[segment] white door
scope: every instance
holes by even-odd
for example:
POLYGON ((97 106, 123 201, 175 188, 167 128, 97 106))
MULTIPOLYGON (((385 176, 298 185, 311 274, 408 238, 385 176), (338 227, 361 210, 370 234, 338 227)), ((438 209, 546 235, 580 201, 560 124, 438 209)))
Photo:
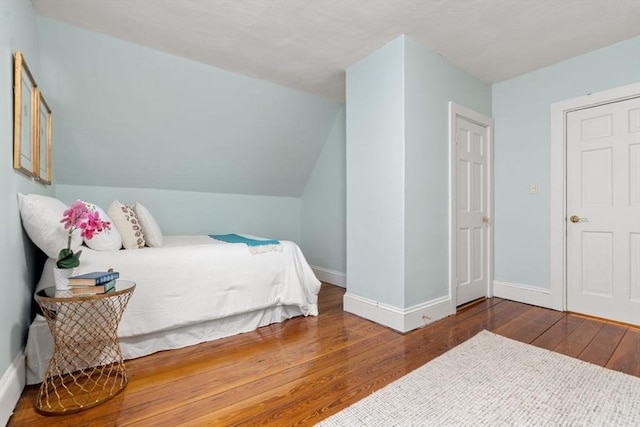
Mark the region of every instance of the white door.
POLYGON ((567 113, 567 310, 640 325, 640 97, 567 113))
POLYGON ((457 215, 456 244, 457 248, 456 295, 456 304, 460 305, 487 295, 489 275, 488 267, 489 247, 489 220, 488 216, 489 198, 489 140, 488 127, 480 125, 460 116, 456 116, 457 188, 457 215))

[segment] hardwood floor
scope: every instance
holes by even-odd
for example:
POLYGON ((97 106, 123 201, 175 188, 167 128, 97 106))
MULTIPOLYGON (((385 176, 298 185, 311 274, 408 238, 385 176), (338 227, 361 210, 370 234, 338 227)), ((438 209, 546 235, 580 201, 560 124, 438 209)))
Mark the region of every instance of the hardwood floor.
POLYGON ((425 328, 402 334, 342 311, 344 289, 324 283, 320 295, 320 316, 293 319, 248 333, 182 349, 162 352, 126 362, 130 383, 121 394, 100 406, 72 415, 45 417, 36 413, 33 406, 37 386, 27 386, 7 426, 149 426, 312 425, 413 370, 485 329, 507 337, 640 377, 640 329, 495 298, 484 300, 425 328))

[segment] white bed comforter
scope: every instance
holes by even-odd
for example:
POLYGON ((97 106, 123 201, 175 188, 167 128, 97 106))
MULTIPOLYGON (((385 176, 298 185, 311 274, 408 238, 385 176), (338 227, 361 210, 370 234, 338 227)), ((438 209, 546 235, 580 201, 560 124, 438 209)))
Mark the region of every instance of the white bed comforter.
MULTIPOLYGON (((281 241, 282 250, 262 253, 253 255, 246 245, 224 243, 205 236, 164 236, 164 247, 110 252, 100 252, 83 247, 79 274, 94 271, 105 271, 111 267, 120 273, 120 278, 136 282, 136 287, 120 324, 119 337, 132 337, 190 325, 274 306, 298 306, 303 315, 318 315, 317 296, 320 284, 298 246, 290 241, 281 241)), ((37 288, 51 286, 54 261, 49 259, 37 288)))

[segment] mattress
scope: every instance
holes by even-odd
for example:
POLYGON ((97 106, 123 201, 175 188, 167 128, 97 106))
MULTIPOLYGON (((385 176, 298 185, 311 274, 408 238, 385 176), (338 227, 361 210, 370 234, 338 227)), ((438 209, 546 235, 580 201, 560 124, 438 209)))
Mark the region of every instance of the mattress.
MULTIPOLYGON (((164 236, 164 247, 106 252, 96 251, 83 247, 79 274, 112 268, 120 273, 120 278, 136 282, 136 288, 123 315, 118 332, 124 357, 128 359, 142 356, 163 350, 182 347, 247 331, 295 316, 318 315, 317 298, 320 284, 298 246, 294 242, 285 241, 268 251, 253 254, 246 245, 221 242, 206 236, 164 236)), ((40 382, 53 349, 52 339, 44 318, 38 315, 30 327, 26 351, 29 384, 40 382)), ((37 289, 52 285, 55 260, 48 259, 37 289)))

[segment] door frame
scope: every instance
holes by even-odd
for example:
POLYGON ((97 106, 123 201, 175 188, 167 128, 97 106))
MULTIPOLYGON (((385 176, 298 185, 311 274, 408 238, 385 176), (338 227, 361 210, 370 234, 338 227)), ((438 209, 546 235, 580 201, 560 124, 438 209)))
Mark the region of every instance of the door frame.
POLYGON ((567 311, 567 284, 566 269, 567 265, 566 248, 566 196, 567 192, 566 163, 566 142, 567 137, 566 122, 568 113, 575 111, 612 103, 640 96, 640 82, 623 86, 558 102, 551 104, 550 143, 550 286, 551 308, 561 311, 567 311))
POLYGON ((485 268, 487 273, 487 284, 486 297, 493 297, 493 171, 493 131, 494 123, 492 118, 450 101, 449 106, 449 158, 450 162, 449 185, 449 263, 450 268, 449 275, 449 293, 451 313, 455 313, 457 308, 457 206, 457 182, 458 162, 456 142, 456 123, 457 117, 461 117, 487 129, 487 166, 486 171, 487 177, 487 215, 490 219, 487 232, 487 240, 485 248, 487 256, 485 268))

